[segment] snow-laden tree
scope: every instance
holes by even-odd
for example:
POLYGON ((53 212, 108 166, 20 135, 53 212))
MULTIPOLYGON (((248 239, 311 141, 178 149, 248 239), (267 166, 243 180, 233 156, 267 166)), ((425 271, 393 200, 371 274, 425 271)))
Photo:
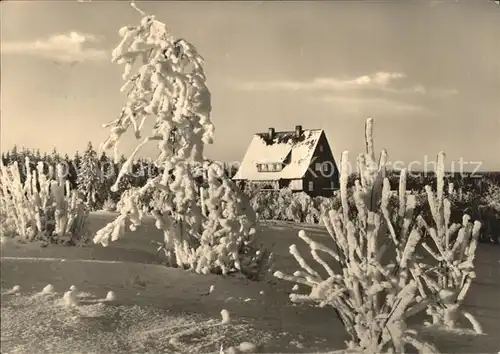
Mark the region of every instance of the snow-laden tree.
POLYGON ((340 198, 342 207, 328 211, 323 217, 323 221, 333 241, 333 248, 312 239, 302 230, 298 236, 309 245, 312 258, 324 271, 316 271, 302 256, 295 245, 290 246, 290 252, 296 259, 302 269, 290 276, 280 271, 275 273, 276 277, 302 284, 311 288, 309 295, 293 293, 289 296, 293 302, 314 302, 320 305, 334 307, 351 338, 348 347, 363 353, 404 353, 406 345, 414 346, 419 352, 432 353, 438 350, 420 339, 415 330, 405 327, 407 318, 427 308, 429 300, 418 279, 419 265, 415 258, 415 249, 423 234, 414 226, 413 217, 415 206, 415 197, 406 193, 406 173, 402 172, 399 188, 399 202, 396 209, 389 202, 392 195, 388 178, 384 178, 387 153, 383 150, 377 163, 373 146, 372 120, 368 119, 366 125, 366 153, 358 157, 359 179, 355 181, 353 195, 356 212, 350 212, 348 193, 348 151, 343 153, 341 163, 340 198), (324 261, 322 254, 330 255, 332 262, 324 261))
POLYGON ((99 207, 100 199, 99 193, 101 188, 101 177, 99 159, 96 151, 95 151, 91 142, 89 142, 81 158, 78 170, 77 182, 78 190, 84 198, 90 210, 94 210, 99 207))
POLYGON ((77 150, 72 160, 73 164, 75 168, 75 169, 79 169, 81 161, 81 156, 78 150, 77 150))
POLYGON ((164 171, 160 176, 148 180, 147 184, 133 193, 127 193, 118 218, 97 232, 94 242, 106 245, 110 240, 115 240, 123 234, 127 225, 133 230, 140 225, 144 212, 138 206, 141 195, 152 189, 163 191, 166 195, 161 210, 156 209, 151 212, 156 220, 156 225, 164 234, 163 248, 171 265, 194 270, 199 273, 240 271, 250 277, 257 277, 264 270, 269 254, 261 251, 256 236, 256 216, 244 195, 216 164, 204 163, 203 145, 213 143, 214 126, 211 120, 211 96, 206 81, 202 58, 193 45, 184 39, 175 39, 163 23, 132 5, 143 17, 139 25, 122 27, 119 31, 122 40, 112 53, 112 62, 125 65, 123 77, 126 82, 121 91, 127 91, 127 102, 118 119, 103 126, 111 127, 111 134, 101 147, 105 150, 114 149, 116 158, 118 154, 118 140, 131 126, 134 131, 136 138, 140 139, 143 125, 146 119, 153 118, 155 122, 153 131, 143 139, 122 167, 112 190, 116 191, 123 177, 129 169, 139 148, 151 141, 156 141, 160 152, 155 164, 164 171), (138 66, 137 71, 133 73, 134 66, 138 66))
POLYGON ((114 183, 114 181, 118 172, 117 167, 112 158, 108 157, 104 151, 99 158, 99 166, 100 186, 100 190, 101 188, 103 193, 102 198, 105 199, 109 196, 111 187, 114 183))
POLYGON ((38 162, 41 161, 42 157, 40 150, 41 149, 37 149, 35 150, 34 150, 33 154, 34 160, 38 162))
POLYGON ((77 182, 78 174, 80 163, 80 156, 78 152, 77 150, 73 158, 69 158, 67 161, 68 173, 68 179, 73 189, 77 189, 77 182))
POLYGON ((24 162, 19 154, 20 153, 18 149, 17 144, 15 144, 10 151, 10 159, 9 163, 13 163, 14 161, 18 161, 18 164, 20 165, 24 164, 22 163, 24 162))
POLYGON ((61 163, 62 159, 56 147, 54 147, 50 155, 50 159, 51 163, 56 165, 60 163, 61 163))

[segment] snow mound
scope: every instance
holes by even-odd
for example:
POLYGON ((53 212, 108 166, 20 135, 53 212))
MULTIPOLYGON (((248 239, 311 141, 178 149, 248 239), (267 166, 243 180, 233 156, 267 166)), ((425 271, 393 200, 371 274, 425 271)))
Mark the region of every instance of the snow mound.
POLYGON ((220 311, 222 312, 221 313, 222 319, 221 324, 225 324, 229 323, 231 319, 230 318, 230 314, 228 310, 224 309, 220 311))
POLYGON ((240 352, 250 353, 254 353, 258 351, 258 346, 252 343, 248 342, 241 342, 238 348, 240 352))
POLYGON ((42 289, 42 294, 50 294, 54 292, 54 288, 53 285, 49 284, 42 289))
POLYGON ((9 295, 16 294, 20 293, 21 289, 20 285, 16 285, 14 286, 10 289, 5 292, 4 295, 9 295))
POLYGON ((77 295, 75 291, 69 290, 71 291, 66 291, 62 299, 62 304, 66 307, 74 307, 79 305, 79 301, 76 295, 77 295))
POLYGON ((115 301, 116 299, 116 295, 113 291, 109 291, 106 296, 105 300, 108 301, 115 301))

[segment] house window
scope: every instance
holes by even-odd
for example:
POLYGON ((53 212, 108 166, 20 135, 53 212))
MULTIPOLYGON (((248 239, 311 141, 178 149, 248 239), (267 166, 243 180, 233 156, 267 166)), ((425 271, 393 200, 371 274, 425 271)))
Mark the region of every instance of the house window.
POLYGON ((289 186, 292 190, 298 191, 299 190, 303 190, 303 180, 300 179, 296 180, 295 179, 290 181, 289 186))
POLYGON ((324 149, 323 145, 319 145, 319 152, 323 152, 324 150, 324 149))
POLYGON ((314 189, 314 183, 313 181, 309 181, 308 186, 309 191, 313 191, 314 189))
POLYGON ((322 170, 322 163, 318 162, 315 164, 315 170, 319 172, 323 171, 322 170))
POLYGON ((282 171, 283 167, 284 167, 283 163, 257 163, 256 165, 258 173, 259 172, 277 172, 282 171))

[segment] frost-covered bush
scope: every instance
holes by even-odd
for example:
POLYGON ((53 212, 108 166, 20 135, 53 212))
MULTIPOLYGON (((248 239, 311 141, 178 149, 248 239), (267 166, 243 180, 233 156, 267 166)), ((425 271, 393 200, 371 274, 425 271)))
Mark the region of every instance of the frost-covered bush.
POLYGON ((490 182, 486 184, 486 189, 482 196, 478 210, 478 216, 483 224, 482 233, 481 231, 482 236, 481 240, 483 241, 495 243, 500 243, 500 185, 490 182))
POLYGON ((276 201, 281 202, 285 209, 285 204, 288 199, 286 198, 287 190, 283 190, 279 192, 278 199, 277 197, 278 191, 273 191, 261 190, 256 192, 251 200, 251 205, 260 220, 280 220, 276 218, 281 212, 284 216, 286 213, 286 209, 282 212, 282 208, 276 209, 276 201))
MULTIPOLYGON (((462 189, 456 190, 452 182, 448 184, 448 189, 449 193, 447 195, 450 205, 450 218, 451 222, 461 222, 462 217, 464 212, 468 214, 475 219, 479 216, 478 213, 479 196, 475 192, 471 191, 465 191, 462 189)), ((427 192, 425 192, 426 196, 427 198, 427 192)), ((430 205, 426 202, 427 206, 430 205)), ((426 186, 424 186, 425 191, 426 186)))
POLYGON ((304 192, 293 192, 288 188, 284 188, 279 190, 260 190, 254 193, 250 199, 252 207, 256 212, 261 220, 272 220, 291 221, 299 223, 305 223, 316 224, 321 221, 321 211, 331 207, 335 202, 335 198, 316 197, 312 198, 304 192))
POLYGON ((366 126, 366 139, 367 153, 358 156, 359 180, 355 181, 352 195, 356 211, 352 214, 348 184, 347 151, 342 155, 341 168, 340 198, 341 208, 331 210, 324 215, 324 223, 334 242, 332 248, 313 240, 302 230, 298 236, 309 245, 313 260, 324 268, 323 274, 311 267, 298 251, 295 245, 290 246, 290 252, 297 260, 302 269, 292 275, 276 272, 275 277, 307 285, 312 289, 309 295, 291 293, 291 300, 295 302, 315 302, 322 306, 333 306, 351 337, 350 348, 366 353, 405 352, 405 346, 411 345, 421 352, 437 352, 436 347, 421 341, 417 331, 406 327, 406 319, 424 310, 431 315, 434 324, 453 328, 460 316, 467 318, 477 333, 482 333, 481 326, 472 315, 460 307, 475 276, 474 259, 481 225, 479 221, 471 222, 470 215, 464 214, 461 223, 452 223, 452 198, 455 194, 452 183, 448 187, 448 197, 444 191, 444 153, 439 153, 436 174, 436 192, 429 186, 424 187, 426 200, 418 200, 422 193, 406 190, 406 170, 401 171, 397 193, 391 190, 389 179, 384 177, 387 155, 383 150, 379 162, 375 161, 372 134, 372 120, 368 119, 366 126), (327 253, 334 262, 325 262, 320 253, 327 253), (417 250, 427 252, 427 256, 417 260, 417 250))
MULTIPOLYGON (((476 332, 482 333, 481 327, 475 318, 469 313, 460 308, 476 274, 474 270, 474 261, 481 225, 479 221, 471 222, 471 218, 468 214, 463 215, 461 223, 451 223, 452 206, 449 197, 445 197, 444 182, 444 153, 441 152, 438 156, 436 176, 437 191, 435 193, 429 185, 425 188, 431 213, 434 221, 430 226, 423 218, 419 216, 419 222, 426 237, 423 243, 424 249, 435 259, 436 263, 429 267, 425 267, 420 275, 425 285, 438 300, 438 303, 430 305, 427 312, 431 315, 434 324, 443 324, 451 328, 455 327, 456 322, 461 315, 468 319, 476 332)), ((452 196, 454 191, 451 183, 447 194, 452 196)))
POLYGON ((486 190, 483 197, 483 201, 485 205, 486 205, 496 212, 499 217, 500 215, 500 185, 489 182, 486 186, 486 190))
POLYGON ((274 220, 287 220, 288 216, 288 211, 290 203, 293 197, 293 193, 289 188, 284 188, 276 192, 261 192, 262 196, 263 195, 267 194, 269 203, 267 206, 271 214, 271 218, 274 220))
POLYGON ((413 216, 415 205, 415 196, 406 193, 406 173, 402 173, 399 187, 397 208, 390 205, 391 193, 389 180, 384 178, 387 155, 383 150, 378 164, 375 158, 372 135, 372 120, 368 119, 366 126, 367 153, 358 157, 360 180, 355 181, 353 197, 357 212, 353 218, 349 212, 348 189, 348 152, 342 154, 340 191, 341 207, 337 210, 333 209, 324 215, 323 221, 333 241, 333 247, 329 247, 308 237, 303 230, 298 236, 309 245, 313 260, 324 268, 321 273, 310 266, 293 244, 289 252, 295 257, 302 269, 292 275, 276 272, 275 277, 303 284, 312 288, 308 295, 294 293, 289 296, 293 302, 315 302, 322 306, 334 307, 351 338, 348 347, 367 353, 405 352, 405 345, 411 345, 421 352, 437 352, 436 348, 420 340, 417 331, 406 328, 406 319, 429 306, 429 301, 420 285, 418 274, 419 266, 415 259, 415 249, 423 235, 414 227, 413 216), (328 254, 334 262, 327 262, 321 257, 322 252, 328 254))
MULTIPOLYGON (((125 205, 125 201, 131 197, 129 196, 136 194, 139 190, 141 188, 135 187, 133 187, 125 191, 121 194, 120 198, 116 204, 116 209, 117 211, 121 210, 124 206, 125 205)), ((139 208, 142 209, 142 208, 143 207, 139 208)))
MULTIPOLYGON (((315 224, 321 223, 321 217, 326 207, 338 209, 340 205, 340 198, 337 193, 331 197, 318 197, 312 198, 312 204, 308 203, 306 211, 300 206, 300 201, 295 198, 301 198, 302 193, 294 193, 286 188, 279 190, 271 190, 259 189, 255 184, 247 183, 243 189, 246 195, 250 198, 252 206, 256 211, 261 220, 269 220, 303 222, 315 224)), ((498 191, 500 187, 490 182, 484 193, 460 188, 448 196, 451 204, 451 222, 461 222, 463 211, 467 212, 473 218, 481 221, 483 225, 480 234, 480 242, 491 242, 496 243, 500 242, 500 211, 498 207, 498 191)), ((433 221, 432 214, 427 199, 424 182, 417 188, 406 192, 415 196, 416 202, 415 215, 421 215, 428 224, 433 221)), ((354 181, 353 176, 357 178, 358 174, 349 175, 348 186, 348 200, 350 217, 355 217, 357 213, 353 197, 354 181)), ((393 192, 388 203, 393 206, 398 202, 397 194, 393 192)), ((412 181, 413 187, 418 186, 418 182, 412 181)), ((395 178, 393 174, 389 177, 395 178)))
POLYGON ((260 186, 258 184, 247 181, 236 181, 237 184, 240 188, 250 200, 254 200, 253 199, 261 190, 260 186))
POLYGON ((152 205, 155 205, 160 202, 159 198, 155 197, 157 193, 157 190, 151 189, 141 191, 140 187, 131 187, 123 192, 119 200, 116 205, 116 210, 119 211, 125 206, 127 200, 134 196, 136 197, 137 208, 146 212, 152 211, 152 205))
MULTIPOLYGON (((449 189, 453 191, 447 195, 450 205, 450 219, 452 223, 462 223, 462 218, 464 213, 468 214, 473 220, 480 220, 483 226, 481 226, 479 242, 498 243, 498 235, 500 235, 500 212, 494 210, 494 205, 495 197, 490 188, 486 188, 485 192, 467 190, 463 188, 455 189, 453 183, 448 183, 449 189)), ((416 214, 421 216, 428 224, 434 221, 430 207, 427 201, 428 200, 425 184, 420 191, 410 191, 417 197, 417 203, 416 214)))
POLYGON ((104 201, 103 206, 103 210, 106 211, 112 212, 117 210, 117 203, 116 203, 112 200, 113 199, 109 197, 104 201))
POLYGON ((19 237, 22 241, 32 241, 37 240, 49 242, 63 242, 72 243, 81 241, 88 212, 87 208, 75 190, 71 190, 69 181, 66 180, 63 165, 58 165, 54 174, 54 169, 51 165, 47 174, 44 173, 44 165, 41 161, 37 165, 37 169, 32 171, 29 159, 26 158, 25 166, 26 174, 25 182, 21 182, 20 171, 17 161, 6 167, 0 160, 0 235, 5 236, 19 237))
POLYGON ((323 197, 317 197, 313 198, 313 202, 314 208, 317 212, 318 216, 318 221, 321 221, 321 216, 327 211, 333 209, 338 209, 339 205, 336 207, 336 201, 340 201, 341 200, 337 197, 339 196, 335 196, 331 198, 323 197))
POLYGON ((163 24, 140 10, 132 4, 143 16, 139 26, 126 26, 119 30, 122 40, 112 54, 112 62, 125 65, 123 77, 126 83, 121 90, 128 90, 128 101, 119 118, 104 126, 112 126, 110 135, 101 148, 106 150, 113 148, 117 157, 118 140, 128 128, 132 127, 137 138, 141 137, 142 126, 148 117, 152 117, 155 121, 152 133, 142 141, 123 165, 112 190, 116 190, 123 176, 127 173, 135 155, 141 147, 151 141, 157 141, 160 153, 155 165, 164 171, 160 176, 149 179, 146 185, 130 193, 123 198, 119 217, 97 232, 93 242, 105 245, 121 236, 127 227, 134 229, 140 225, 144 214, 140 201, 141 196, 154 190, 164 192, 163 204, 155 206, 151 212, 156 220, 156 227, 164 232, 164 250, 170 265, 190 269, 199 273, 220 272, 224 274, 235 271, 241 272, 251 278, 258 278, 267 267, 270 254, 262 250, 256 234, 256 218, 248 200, 217 164, 204 163, 203 146, 213 142, 214 127, 210 119, 211 107, 211 96, 205 82, 206 78, 203 67, 203 59, 192 44, 183 39, 175 39, 163 24), (135 63, 139 66, 137 72, 131 73, 135 63))
MULTIPOLYGON (((303 192, 292 192, 289 188, 284 188, 279 190, 267 190, 263 189, 249 193, 245 189, 245 195, 253 195, 250 198, 251 204, 261 220, 268 220, 291 221, 298 223, 302 223, 317 224, 322 223, 322 216, 324 212, 333 208, 338 209, 340 206, 340 196, 337 192, 331 197, 311 197, 307 194, 303 192)), ((353 192, 354 188, 348 188, 348 203, 351 207, 349 211, 351 217, 355 217, 356 213, 355 204, 353 197, 353 192)), ((391 205, 398 201, 393 194, 390 200, 391 205)))
POLYGON ((286 215, 289 220, 299 223, 304 222, 308 222, 313 223, 314 221, 311 217, 311 219, 306 218, 310 215, 311 207, 313 206, 312 197, 303 192, 293 194, 287 209, 286 210, 286 215))

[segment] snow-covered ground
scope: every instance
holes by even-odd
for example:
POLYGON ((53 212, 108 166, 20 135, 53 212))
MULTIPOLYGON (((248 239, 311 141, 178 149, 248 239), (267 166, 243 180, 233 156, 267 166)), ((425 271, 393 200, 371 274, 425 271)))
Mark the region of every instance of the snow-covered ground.
MULTIPOLYGON (((74 247, 2 244, 1 275, 2 300, 1 329, 2 353, 129 353, 196 353, 219 352, 221 345, 226 349, 247 342, 258 345, 258 352, 327 352, 344 348, 345 333, 333 310, 294 305, 287 299, 293 284, 271 278, 261 282, 253 282, 243 279, 215 276, 203 276, 158 265, 153 240, 161 241, 161 237, 152 220, 147 220, 144 226, 105 248, 96 244, 85 248, 74 247), (61 300, 72 284, 79 303, 76 307, 65 307, 61 300), (229 323, 222 323, 221 310, 228 310, 231 319, 229 323), (113 291, 117 299, 105 301, 108 291, 113 291), (53 286, 54 292, 40 293, 49 283, 53 286), (21 288, 10 291, 16 284, 21 288)), ((466 301, 467 307, 482 324, 487 335, 476 336, 466 333, 428 333, 441 351, 459 353, 481 352, 498 353, 500 347, 500 247, 492 245, 480 245, 477 257, 478 277, 466 301)), ((297 269, 296 261, 288 253, 288 246, 294 242, 305 255, 306 248, 297 236, 298 230, 305 229, 312 238, 330 237, 322 227, 289 223, 267 222, 261 229, 267 246, 272 248, 276 256, 276 268, 290 273, 297 269)), ((89 220, 92 233, 114 218, 112 213, 99 212, 92 214, 89 220)))

